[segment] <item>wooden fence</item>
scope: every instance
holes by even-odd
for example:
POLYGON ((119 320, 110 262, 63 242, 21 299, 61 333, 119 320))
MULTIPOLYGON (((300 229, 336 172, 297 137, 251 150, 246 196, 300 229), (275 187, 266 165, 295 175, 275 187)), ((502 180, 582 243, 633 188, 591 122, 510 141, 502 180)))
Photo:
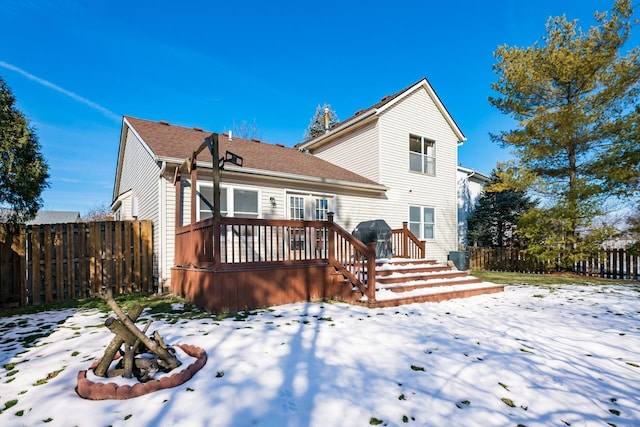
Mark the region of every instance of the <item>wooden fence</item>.
MULTIPOLYGON (((556 263, 547 261, 540 261, 532 257, 527 257, 523 251, 511 248, 470 248, 470 268, 478 270, 506 271, 515 272, 541 274, 552 272, 558 270, 556 263)), ((590 277, 595 277, 619 280, 640 280, 640 257, 632 255, 623 249, 606 249, 574 264, 573 269, 574 273, 590 277)))
POLYGON ((106 221, 100 222, 23 226, 12 229, 0 223, 0 307, 14 307, 90 297, 109 288, 115 295, 137 292, 152 292, 154 287, 153 272, 153 234, 151 221, 106 221))

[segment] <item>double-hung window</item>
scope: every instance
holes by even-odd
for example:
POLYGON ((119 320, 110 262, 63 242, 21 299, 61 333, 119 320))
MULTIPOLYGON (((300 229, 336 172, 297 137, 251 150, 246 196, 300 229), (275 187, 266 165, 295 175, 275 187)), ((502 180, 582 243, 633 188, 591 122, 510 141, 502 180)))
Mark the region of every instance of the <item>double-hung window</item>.
POLYGON ((411 232, 421 239, 435 239, 435 209, 431 207, 417 206, 409 206, 409 223, 408 225, 411 232))
POLYGON ((435 141, 421 136, 410 134, 409 139, 409 154, 410 170, 428 175, 435 176, 436 168, 435 141))

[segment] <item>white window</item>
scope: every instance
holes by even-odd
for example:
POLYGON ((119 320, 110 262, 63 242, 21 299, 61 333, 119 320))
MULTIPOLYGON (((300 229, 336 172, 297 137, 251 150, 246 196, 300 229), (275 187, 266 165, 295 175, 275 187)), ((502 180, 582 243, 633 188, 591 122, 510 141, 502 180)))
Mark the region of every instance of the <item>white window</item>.
POLYGON ((315 198, 315 220, 328 220, 329 204, 329 200, 326 198, 315 198))
POLYGON ((239 189, 235 188, 233 191, 233 198, 231 199, 232 211, 232 215, 230 216, 245 218, 259 218, 258 201, 259 196, 258 191, 254 190, 239 189))
POLYGON ((436 168, 435 141, 427 138, 411 134, 410 135, 409 154, 410 170, 428 175, 435 176, 436 168))
POLYGON ((435 239, 435 210, 434 208, 419 206, 409 206, 409 228, 412 233, 422 239, 435 239))
MULTIPOLYGON (((220 192, 220 197, 221 215, 225 216, 247 218, 259 218, 259 192, 256 190, 228 187, 221 187, 220 192)), ((198 221, 208 218, 213 216, 214 209, 213 202, 213 186, 205 184, 198 184, 198 196, 197 200, 198 204, 198 221)))
MULTIPOLYGON (((328 219, 328 214, 331 210, 333 205, 333 196, 314 194, 288 194, 289 219, 294 220, 304 220, 308 219, 313 220, 324 221, 328 219)), ((304 235, 304 229, 292 229, 290 237, 290 249, 304 249, 308 238, 312 242, 314 250, 318 251, 322 251, 326 248, 326 244, 327 237, 323 229, 318 229, 312 237, 304 235)))
POLYGON ((330 195, 316 194, 299 194, 289 193, 288 196, 289 219, 296 220, 304 220, 308 219, 313 220, 328 220, 328 214, 332 209, 334 197, 330 195))
POLYGON ((296 220, 305 220, 305 202, 304 197, 300 196, 289 196, 289 208, 290 212, 289 215, 289 219, 296 220))

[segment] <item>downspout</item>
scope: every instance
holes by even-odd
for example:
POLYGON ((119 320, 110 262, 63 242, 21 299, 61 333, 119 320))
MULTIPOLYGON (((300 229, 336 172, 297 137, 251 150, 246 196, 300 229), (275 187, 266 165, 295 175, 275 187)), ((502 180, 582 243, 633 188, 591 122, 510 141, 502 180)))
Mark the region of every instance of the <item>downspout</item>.
POLYGON ((165 229, 166 225, 166 184, 164 178, 164 174, 166 170, 167 162, 162 160, 159 176, 159 190, 160 194, 158 212, 159 212, 158 221, 158 229, 160 242, 158 247, 160 254, 160 258, 158 261, 158 293, 164 292, 164 285, 166 280, 165 273, 165 267, 167 260, 166 248, 167 230, 165 229))

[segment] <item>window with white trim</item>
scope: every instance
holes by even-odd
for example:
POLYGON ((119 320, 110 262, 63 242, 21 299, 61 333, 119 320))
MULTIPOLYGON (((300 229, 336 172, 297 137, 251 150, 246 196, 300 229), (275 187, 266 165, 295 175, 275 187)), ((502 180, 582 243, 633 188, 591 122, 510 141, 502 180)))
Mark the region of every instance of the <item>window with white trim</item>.
POLYGON ((427 138, 411 134, 409 136, 409 152, 410 170, 428 175, 435 176, 436 172, 436 164, 435 141, 427 138))
MULTIPOLYGON (((230 187, 221 187, 220 192, 220 199, 221 215, 224 216, 246 218, 259 218, 259 191, 247 189, 230 187)), ((201 183, 199 183, 197 197, 198 209, 198 221, 208 218, 213 216, 214 211, 213 200, 213 186, 201 183)))
POLYGON ((418 206, 409 206, 409 222, 408 226, 411 232, 421 239, 435 239, 435 209, 430 207, 418 206))
MULTIPOLYGON (((332 209, 334 197, 330 195, 289 193, 287 197, 289 213, 289 219, 296 220, 304 220, 308 219, 313 220, 324 221, 328 219, 328 214, 332 209)), ((292 228, 290 238, 290 249, 302 249, 306 247, 307 238, 310 238, 313 243, 314 250, 324 250, 326 247, 327 236, 323 229, 318 229, 312 238, 304 235, 304 229, 297 230, 292 228)))

